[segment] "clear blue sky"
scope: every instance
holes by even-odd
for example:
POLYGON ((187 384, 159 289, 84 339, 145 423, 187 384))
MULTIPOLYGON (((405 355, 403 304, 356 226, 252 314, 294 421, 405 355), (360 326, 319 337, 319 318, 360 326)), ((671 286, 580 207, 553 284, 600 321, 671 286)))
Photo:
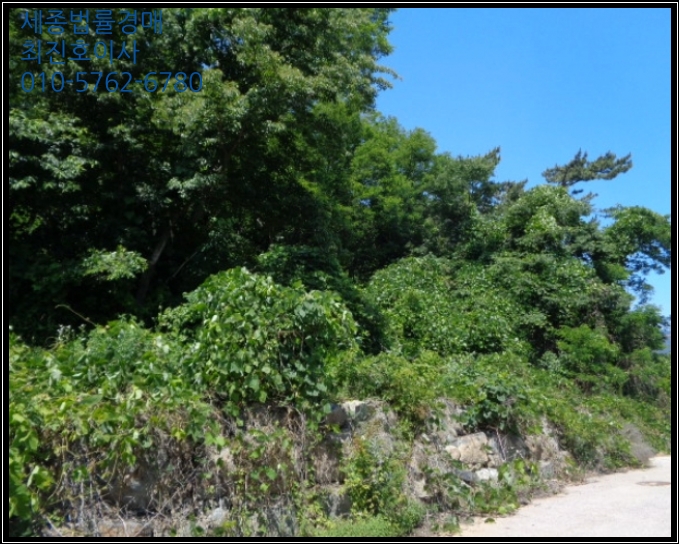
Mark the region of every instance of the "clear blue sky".
MULTIPOLYGON (((639 205, 663 214, 671 214, 671 12, 669 8, 544 8, 415 8, 399 10, 390 16, 394 28, 389 38, 396 50, 381 63, 394 69, 403 78, 378 97, 377 110, 394 117, 407 129, 422 127, 436 139, 440 150, 456 155, 480 155, 500 145, 502 160, 496 171, 496 181, 529 179, 529 186, 544 182, 541 173, 548 167, 568 162, 580 148, 593 159, 610 150, 620 156, 632 153, 633 169, 613 180, 588 182, 580 187, 600 195, 593 203, 598 208, 639 205)), ((670 272, 648 278, 656 290, 652 301, 668 315, 671 310, 670 272)))

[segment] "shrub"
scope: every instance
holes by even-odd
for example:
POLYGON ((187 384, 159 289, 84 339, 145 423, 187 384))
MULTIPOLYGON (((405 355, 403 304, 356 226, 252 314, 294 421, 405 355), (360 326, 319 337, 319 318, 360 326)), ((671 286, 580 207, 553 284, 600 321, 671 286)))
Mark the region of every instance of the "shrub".
POLYGON ((332 367, 333 376, 352 397, 367 398, 378 398, 384 400, 401 416, 416 426, 423 422, 429 414, 439 393, 437 383, 443 363, 439 356, 432 352, 424 352, 419 357, 407 358, 393 353, 383 353, 377 356, 360 358, 349 361, 342 361, 332 367))
POLYGON ((560 358, 565 368, 583 387, 586 391, 590 391, 594 388, 601 390, 608 389, 620 392, 628 376, 620 369, 615 366, 618 361, 619 349, 616 345, 611 343, 602 331, 594 330, 584 325, 576 328, 570 328, 566 327, 559 330, 558 334, 561 339, 557 343, 560 353, 560 358))
POLYGON ((403 536, 403 533, 392 523, 382 516, 371 516, 366 518, 348 519, 337 520, 332 528, 319 531, 312 536, 323 538, 328 538, 332 537, 339 538, 383 538, 403 536))
POLYGON ((326 362, 343 350, 355 347, 356 326, 351 314, 334 294, 316 291, 306 292, 299 285, 284 288, 269 278, 250 273, 245 269, 233 269, 210 277, 197 289, 187 295, 186 304, 166 312, 161 319, 161 324, 172 329, 185 346, 183 365, 184 371, 194 387, 205 390, 223 400, 228 412, 235 416, 246 403, 269 401, 292 404, 304 409, 316 405, 325 397, 324 369, 326 362))
POLYGON ((402 499, 402 490, 405 474, 402 463, 392 455, 386 456, 382 452, 377 450, 377 446, 368 440, 358 438, 354 440, 352 453, 343 466, 343 471, 345 475, 345 486, 351 498, 353 511, 376 515, 388 515, 394 511, 397 505, 402 499))
POLYGON ((652 402, 658 402, 668 405, 671 394, 671 358, 666 355, 655 354, 648 348, 644 348, 623 356, 621 363, 626 367, 629 379, 625 386, 625 394, 652 402))
POLYGON ((481 356, 475 359, 455 359, 447 367, 441 380, 445 393, 466 407, 461 417, 461 421, 465 427, 471 431, 480 430, 499 430, 507 432, 518 432, 530 425, 535 417, 535 409, 532 389, 531 374, 527 361, 520 356, 509 353, 481 356))
POLYGON ((356 320, 360 334, 361 348, 367 353, 377 354, 389 343, 385 335, 385 320, 382 314, 366 295, 349 277, 333 254, 319 248, 306 246, 291 246, 273 245, 268 251, 258 256, 256 272, 271 276, 276 283, 286 286, 301 282, 307 290, 333 291, 339 295, 356 320))
POLYGON ((449 260, 427 257, 405 259, 375 274, 367 289, 368 294, 388 319, 388 328, 393 346, 399 346, 406 356, 415 356, 422 351, 434 351, 443 356, 464 353, 487 354, 522 348, 515 331, 517 308, 504 294, 489 282, 483 267, 470 265, 455 269, 449 260))
MULTIPOLYGON (((60 341, 50 351, 25 347, 15 336, 10 340, 10 517, 14 532, 25 532, 56 510, 78 516, 90 515, 113 481, 120 481, 127 467, 135 466, 148 451, 167 456, 174 467, 184 462, 181 443, 201 444, 216 422, 211 409, 200 396, 184 385, 172 355, 172 342, 161 335, 143 329, 133 321, 120 320, 95 329, 86 337, 60 341)), ((170 473, 170 478, 184 478, 182 469, 170 473)))
POLYGON ((371 520, 384 519, 396 536, 409 534, 423 522, 426 511, 423 506, 407 498, 404 493, 405 471, 403 460, 396 451, 385 456, 372 441, 358 438, 354 440, 353 451, 350 457, 345 461, 343 469, 346 475, 345 486, 351 498, 353 513, 359 516, 368 516, 371 520))

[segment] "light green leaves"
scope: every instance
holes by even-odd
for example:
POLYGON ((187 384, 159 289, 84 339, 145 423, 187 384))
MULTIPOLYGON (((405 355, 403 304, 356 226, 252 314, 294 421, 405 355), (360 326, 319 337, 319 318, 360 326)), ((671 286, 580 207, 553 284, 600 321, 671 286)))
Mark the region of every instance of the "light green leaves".
POLYGON ((109 281, 113 281, 125 278, 132 278, 146 270, 148 263, 138 252, 130 251, 119 245, 116 250, 111 252, 92 249, 89 254, 83 261, 84 274, 99 276, 109 281))
POLYGON ((251 273, 243 268, 230 270, 210 277, 196 290, 188 295, 186 305, 165 313, 161 320, 177 332, 190 337, 186 340, 193 348, 186 355, 183 367, 188 374, 187 378, 217 394, 228 393, 226 404, 234 410, 249 402, 285 402, 317 404, 328 391, 323 383, 325 362, 341 349, 355 344, 356 327, 347 309, 331 293, 315 291, 306 292, 299 287, 285 287, 276 284, 269 278, 251 273))

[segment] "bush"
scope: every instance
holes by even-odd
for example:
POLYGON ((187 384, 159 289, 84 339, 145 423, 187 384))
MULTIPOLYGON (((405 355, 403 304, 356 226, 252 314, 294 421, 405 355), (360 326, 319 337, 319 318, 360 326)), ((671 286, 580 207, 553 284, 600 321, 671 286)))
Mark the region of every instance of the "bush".
POLYGON ((345 475, 345 487, 349 493, 354 511, 374 515, 384 515, 388 516, 396 510, 398 504, 403 498, 403 485, 405 477, 405 471, 400 460, 391 455, 386 457, 371 441, 358 438, 354 440, 352 454, 345 462, 343 468, 345 475))
POLYGON ((420 356, 411 359, 395 354, 385 353, 372 357, 361 358, 349 361, 339 361, 331 369, 334 378, 349 395, 355 398, 378 398, 386 401, 402 417, 416 426, 423 422, 429 414, 440 391, 436 385, 443 363, 439 356, 432 352, 424 352, 420 356))
POLYGON ((445 393, 466 407, 460 421, 470 431, 483 430, 497 430, 517 433, 530 425, 535 418, 535 410, 530 369, 526 360, 519 356, 510 353, 481 356, 475 359, 463 359, 453 360, 446 369, 441 379, 445 393))
MULTIPOLYGON (((176 365, 171 341, 159 334, 145 330, 133 321, 120 320, 95 329, 86 337, 59 341, 50 351, 25 347, 15 336, 10 339, 10 432, 9 440, 10 515, 13 531, 25 532, 56 510, 71 514, 76 507, 80 516, 91 513, 111 482, 122 479, 125 470, 150 451, 157 457, 162 450, 170 459, 170 466, 183 463, 179 444, 187 439, 201 445, 217 421, 212 414, 213 409, 185 385, 176 365)), ((172 471, 171 478, 183 478, 183 470, 172 471)))
POLYGON ((403 536, 403 534, 397 527, 384 517, 380 516, 372 516, 365 518, 349 519, 345 519, 337 521, 332 528, 319 531, 313 537, 326 538, 334 537, 337 538, 383 538, 403 536))
POLYGON ((405 471, 403 460, 397 452, 387 455, 377 449, 374 443, 363 439, 355 439, 353 453, 345 462, 343 469, 346 476, 345 485, 352 502, 352 509, 355 514, 386 519, 399 536, 409 534, 422 523, 426 512, 423 506, 407 498, 404 493, 405 471))
POLYGON ((584 325, 576 328, 563 328, 558 331, 558 336, 562 339, 557 342, 560 353, 560 359, 568 373, 581 385, 586 392, 594 390, 609 390, 620 392, 627 379, 627 374, 616 366, 620 353, 618 347, 610 342, 602 330, 594 330, 584 325))
POLYGON ((509 349, 522 349, 515 331, 517 308, 505 295, 488 281, 483 266, 468 265, 456 270, 449 260, 427 257, 405 259, 375 274, 367 289, 368 294, 388 319, 388 328, 392 344, 408 356, 415 356, 424 351, 434 351, 443 356, 465 353, 487 354, 505 351, 509 349))
POLYGON ((636 350, 630 354, 623 356, 621 363, 626 367, 629 378, 624 388, 625 394, 652 402, 660 403, 668 407, 671 396, 671 360, 670 356, 653 353, 648 347, 644 349, 636 350))
POLYGON ((275 282, 284 286, 291 286, 300 281, 307 290, 332 291, 337 293, 355 318, 360 334, 361 348, 367 353, 379 353, 388 343, 385 333, 385 318, 366 295, 348 276, 334 256, 326 250, 307 246, 290 246, 274 245, 266 252, 258 256, 256 271, 272 277, 275 282))
POLYGON ((249 403, 279 402, 290 403, 303 409, 318 405, 327 392, 324 376, 326 363, 343 350, 355 347, 356 326, 351 314, 334 294, 316 291, 306 292, 300 286, 282 287, 269 278, 250 273, 245 269, 234 269, 211 276, 197 289, 187 295, 186 304, 166 312, 161 318, 161 325, 171 329, 184 345, 185 353, 182 364, 186 376, 196 388, 206 390, 223 401, 228 412, 235 416, 243 406, 249 403))

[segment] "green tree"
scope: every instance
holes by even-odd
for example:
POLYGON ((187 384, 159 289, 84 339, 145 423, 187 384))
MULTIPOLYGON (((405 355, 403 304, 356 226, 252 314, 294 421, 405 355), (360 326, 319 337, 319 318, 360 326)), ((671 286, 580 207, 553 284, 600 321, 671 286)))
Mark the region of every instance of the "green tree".
POLYGON ((627 172, 632 166, 631 153, 620 158, 610 151, 594 160, 589 162, 587 152, 583 153, 580 149, 575 156, 568 164, 562 166, 558 166, 545 170, 542 174, 548 183, 552 183, 566 188, 571 187, 580 182, 598 179, 611 180, 621 173, 627 172))
POLYGON ((367 278, 375 271, 409 254, 413 247, 421 243, 425 181, 433 166, 435 155, 435 144, 431 136, 421 129, 406 131, 393 119, 375 115, 363 120, 362 141, 353 154, 350 172, 352 199, 349 215, 348 227, 343 238, 343 244, 350 256, 346 267, 361 278, 367 278))
MULTIPOLYGON (((273 242, 329 243, 319 233, 333 233, 346 178, 327 174, 348 149, 338 149, 324 162, 316 148, 334 139, 339 148, 351 137, 352 125, 330 111, 343 108, 348 117, 372 108, 376 93, 390 84, 383 76, 392 73, 377 62, 392 49, 387 41, 389 9, 177 8, 163 10, 163 34, 140 28, 134 36, 123 35, 117 24, 110 38, 119 44, 136 40, 139 51, 137 63, 123 59, 111 65, 107 58, 85 62, 70 60, 58 68, 66 79, 75 81, 82 71, 90 87, 86 93, 69 86, 63 92, 25 93, 20 86, 25 70, 44 71, 48 83, 56 69, 48 64, 36 66, 19 61, 24 41, 39 38, 23 26, 24 10, 10 10, 10 178, 9 193, 11 285, 11 321, 24 332, 52 331, 73 314, 55 313, 55 305, 66 304, 91 320, 103 320, 124 311, 151 316, 159 305, 170 304, 218 270, 250 262, 273 242), (203 90, 194 94, 170 83, 165 92, 135 88, 131 93, 92 91, 96 78, 89 73, 115 71, 143 80, 154 71, 160 86, 164 84, 160 71, 202 74, 203 90), (114 279, 109 275, 88 276, 92 257, 119 251, 119 264, 134 263, 139 256, 147 262, 114 279)), ((77 39, 67 28, 63 38, 67 42, 77 39)), ((149 88, 155 85, 153 76, 146 80, 149 88)))
POLYGON ((605 247, 605 259, 608 265, 623 267, 628 271, 627 285, 638 295, 641 303, 646 303, 653 288, 643 279, 651 272, 662 273, 671 267, 672 236, 671 219, 669 215, 664 216, 643 207, 635 206, 631 207, 618 207, 608 212, 614 223, 605 229, 603 235, 605 247))

